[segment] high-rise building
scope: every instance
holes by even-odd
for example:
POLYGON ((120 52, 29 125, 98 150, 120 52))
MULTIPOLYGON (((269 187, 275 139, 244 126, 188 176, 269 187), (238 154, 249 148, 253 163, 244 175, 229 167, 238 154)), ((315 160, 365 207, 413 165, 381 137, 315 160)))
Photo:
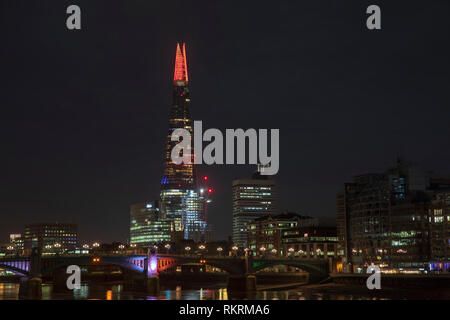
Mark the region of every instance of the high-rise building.
POLYGON ((160 215, 159 201, 155 201, 151 202, 139 203, 131 205, 130 210, 130 244, 134 244, 140 247, 150 247, 158 243, 171 241, 171 230, 172 226, 170 220, 161 218, 160 215))
POLYGON ((450 242, 445 224, 450 216, 444 190, 448 190, 450 179, 436 179, 435 174, 426 171, 414 164, 399 158, 395 165, 382 173, 373 173, 356 176, 353 182, 344 184, 344 191, 337 194, 337 210, 339 250, 344 256, 343 264, 344 270, 353 271, 368 264, 373 263, 394 268, 430 269, 432 263, 449 262, 449 255, 445 256, 450 246, 450 242))
POLYGON ((275 182, 269 175, 262 175, 258 172, 253 175, 251 179, 238 179, 233 181, 232 186, 233 210, 233 229, 232 240, 234 244, 240 247, 247 247, 247 224, 254 219, 267 215, 276 215, 276 205, 275 182))
POLYGON ((30 224, 25 227, 24 240, 24 248, 26 254, 30 253, 32 248, 36 247, 41 249, 43 255, 50 254, 63 253, 75 249, 77 245, 77 225, 69 223, 57 223, 42 223, 30 224))
POLYGON ((183 232, 185 239, 201 238, 206 230, 206 221, 202 219, 203 213, 206 209, 204 205, 204 197, 197 188, 195 168, 193 163, 194 157, 192 144, 186 149, 190 151, 191 157, 191 164, 184 163, 176 164, 172 161, 171 156, 172 149, 179 141, 172 141, 172 137, 174 130, 179 128, 187 130, 191 135, 193 142, 193 123, 190 111, 190 96, 188 86, 188 76, 185 43, 181 46, 177 44, 173 85, 173 101, 169 118, 169 127, 166 142, 163 177, 161 181, 160 206, 162 218, 171 220, 174 231, 179 232, 183 232))

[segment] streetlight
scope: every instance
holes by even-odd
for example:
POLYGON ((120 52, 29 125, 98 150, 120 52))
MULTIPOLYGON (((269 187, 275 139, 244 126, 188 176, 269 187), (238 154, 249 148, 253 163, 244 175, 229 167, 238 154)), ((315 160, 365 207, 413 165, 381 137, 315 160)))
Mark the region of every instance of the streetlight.
POLYGON ((317 256, 320 256, 322 251, 319 247, 316 251, 317 252, 317 256))
POLYGON ((187 254, 188 254, 191 249, 192 248, 188 246, 184 248, 186 249, 185 250, 187 254))
POLYGON ((58 250, 56 250, 58 254, 59 253, 60 253, 61 244, 60 243, 56 243, 52 246, 58 250))
POLYGON ((120 246, 119 244, 119 249, 123 250, 125 247, 122 243, 120 246))
POLYGON ((169 250, 171 246, 168 242, 167 245, 166 243, 164 247, 166 248, 166 252, 168 255, 169 251, 169 250))
POLYGON ((218 247, 217 249, 219 256, 223 250, 223 248, 222 247, 218 247))
POLYGON ((292 247, 288 249, 288 257, 290 255, 295 251, 294 248, 292 248, 292 247))
POLYGON ((132 248, 136 248, 136 244, 132 243, 134 244, 130 244, 131 249, 132 248))
POLYGON ((276 255, 277 253, 277 248, 276 250, 275 248, 271 250, 272 254, 276 255))
POLYGON ((264 255, 264 254, 266 250, 267 249, 263 246, 258 249, 260 250, 262 255, 264 255))
POLYGON ((85 249, 89 249, 89 245, 88 244, 84 244, 83 247, 85 249))
POLYGON ((97 242, 95 242, 94 244, 93 242, 93 247, 97 248, 101 245, 97 242))
POLYGON ((298 252, 301 257, 303 256, 304 252, 304 251, 300 249, 298 252))

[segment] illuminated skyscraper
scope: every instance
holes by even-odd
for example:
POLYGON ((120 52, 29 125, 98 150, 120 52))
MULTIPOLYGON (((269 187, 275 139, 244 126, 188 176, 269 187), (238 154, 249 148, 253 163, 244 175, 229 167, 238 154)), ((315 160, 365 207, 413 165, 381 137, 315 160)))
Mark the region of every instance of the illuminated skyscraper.
POLYGON ((159 218, 159 208, 158 201, 152 201, 154 202, 139 203, 131 205, 130 212, 130 244, 134 244, 140 247, 149 247, 156 243, 167 242, 171 242, 171 221, 159 218))
POLYGON ((171 157, 172 150, 179 141, 172 141, 172 135, 174 130, 180 128, 190 131, 193 142, 193 123, 190 112, 190 98, 188 86, 188 76, 185 43, 177 45, 173 86, 173 103, 170 111, 169 126, 166 143, 164 166, 164 173, 161 182, 160 205, 162 218, 171 220, 173 223, 174 231, 183 231, 185 239, 197 238, 198 231, 206 227, 205 222, 201 219, 202 205, 202 198, 197 188, 195 171, 193 162, 194 156, 192 150, 192 144, 190 147, 192 164, 187 164, 183 163, 178 165, 172 162, 171 157))
POLYGON ((276 214, 276 206, 275 183, 273 179, 267 175, 262 175, 258 172, 253 175, 252 179, 242 179, 234 180, 232 184, 233 210, 233 230, 232 239, 234 244, 240 247, 247 247, 247 224, 257 218, 268 215, 269 216, 276 214))

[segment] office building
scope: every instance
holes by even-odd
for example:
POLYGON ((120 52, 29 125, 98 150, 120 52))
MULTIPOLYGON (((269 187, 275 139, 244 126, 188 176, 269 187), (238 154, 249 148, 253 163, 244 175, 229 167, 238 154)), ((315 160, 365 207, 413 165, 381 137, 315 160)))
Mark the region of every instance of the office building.
POLYGON ((170 220, 161 218, 160 215, 159 201, 154 201, 152 202, 139 203, 131 205, 130 210, 130 244, 134 244, 139 247, 143 247, 148 248, 158 243, 171 241, 171 234, 172 224, 170 220))
POLYGON ((47 255, 60 254, 68 251, 73 250, 77 247, 77 225, 69 223, 60 223, 57 222, 53 223, 40 223, 30 224, 25 227, 24 240, 24 246, 25 254, 29 254, 32 248, 36 247, 41 249, 43 255, 47 255))
POLYGON ((182 232, 184 239, 201 239, 205 237, 205 233, 207 229, 207 224, 204 218, 205 214, 204 197, 198 187, 195 167, 193 162, 194 157, 192 144, 187 147, 191 155, 191 163, 187 163, 175 164, 171 158, 171 154, 172 150, 179 141, 172 141, 172 135, 175 129, 186 129, 190 134, 194 142, 193 129, 193 123, 190 111, 190 94, 188 86, 189 81, 188 76, 186 52, 184 42, 181 46, 177 44, 173 85, 173 101, 169 117, 169 126, 166 143, 164 162, 164 172, 161 181, 160 204, 161 214, 161 218, 171 221, 172 227, 175 232, 182 232))
POLYGON ((444 179, 429 171, 425 171, 419 166, 399 158, 394 166, 381 173, 372 173, 355 176, 353 182, 344 184, 344 191, 337 194, 337 210, 339 250, 344 256, 343 263, 345 271, 357 271, 372 263, 378 264, 389 268, 408 269, 430 269, 430 264, 448 261, 448 232, 445 236, 448 213, 448 204, 445 191, 450 185, 450 179, 444 179))
POLYGON ((251 221, 264 216, 276 215, 276 203, 275 182, 269 175, 262 175, 258 172, 253 175, 251 179, 240 179, 234 180, 232 184, 233 218, 233 227, 232 240, 234 244, 242 248, 247 247, 247 224, 251 221))
POLYGON ((267 215, 257 218, 247 223, 247 246, 255 255, 268 254, 278 256, 282 256, 287 253, 283 247, 282 236, 284 230, 289 230, 293 228, 300 228, 314 226, 318 226, 318 219, 313 217, 305 216, 288 212, 284 212, 280 214, 271 216, 267 215))

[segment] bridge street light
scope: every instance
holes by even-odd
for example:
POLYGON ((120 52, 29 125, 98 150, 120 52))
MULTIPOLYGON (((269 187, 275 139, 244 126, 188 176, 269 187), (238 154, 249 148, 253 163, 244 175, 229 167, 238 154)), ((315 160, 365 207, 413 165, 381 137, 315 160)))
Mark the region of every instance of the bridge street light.
POLYGON ((12 252, 14 249, 14 247, 12 246, 7 246, 7 250, 9 251, 9 254, 12 254, 12 252))
POLYGON ((191 249, 191 247, 187 246, 185 248, 186 254, 189 254, 189 252, 191 249))
POLYGON ((259 248, 260 251, 262 256, 264 256, 266 250, 267 249, 263 246, 259 248))
POLYGON ((301 259, 303 257, 304 253, 304 251, 300 249, 298 252, 301 259))
POLYGON ((60 243, 55 243, 53 246, 55 249, 56 254, 60 254, 61 252, 61 247, 62 247, 60 243))
POLYGON ((295 251, 294 248, 293 249, 292 247, 288 249, 288 256, 291 256, 294 251, 295 251))
POLYGON ((322 253, 322 250, 319 248, 317 249, 316 250, 317 254, 317 258, 321 258, 320 257, 322 253))
POLYGON ((223 248, 222 247, 218 247, 217 250, 217 251, 220 257, 222 250, 223 252, 223 248))
POLYGON ((166 250, 167 255, 169 252, 169 248, 170 250, 171 246, 168 242, 167 244, 164 245, 166 246, 164 246, 166 250))
POLYGON ((206 248, 206 246, 202 244, 198 246, 199 252, 200 250, 200 255, 203 255, 206 248))

